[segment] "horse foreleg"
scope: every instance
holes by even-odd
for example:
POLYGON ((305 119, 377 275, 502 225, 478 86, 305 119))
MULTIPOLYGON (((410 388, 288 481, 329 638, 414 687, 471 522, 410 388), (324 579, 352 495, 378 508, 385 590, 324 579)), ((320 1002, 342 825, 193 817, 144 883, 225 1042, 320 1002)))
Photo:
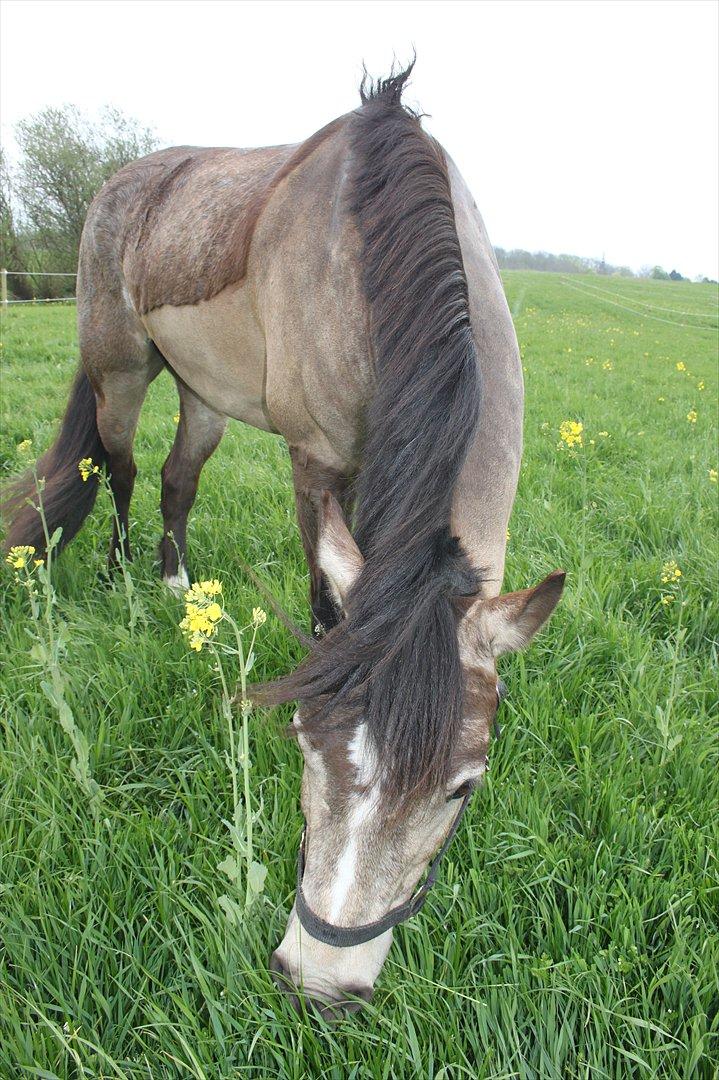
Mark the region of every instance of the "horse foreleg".
POLYGON ((328 489, 346 510, 348 500, 348 480, 337 472, 322 465, 297 448, 290 446, 297 516, 303 545, 310 575, 310 600, 312 612, 312 632, 318 637, 332 628, 341 617, 317 561, 317 550, 319 526, 319 511, 322 492, 328 489))
POLYGON ((162 469, 161 510, 163 518, 163 536, 160 547, 163 580, 171 588, 176 590, 188 587, 186 530, 188 516, 196 497, 201 470, 220 442, 225 429, 227 417, 216 412, 199 399, 186 385, 178 381, 180 404, 179 422, 173 447, 162 469))

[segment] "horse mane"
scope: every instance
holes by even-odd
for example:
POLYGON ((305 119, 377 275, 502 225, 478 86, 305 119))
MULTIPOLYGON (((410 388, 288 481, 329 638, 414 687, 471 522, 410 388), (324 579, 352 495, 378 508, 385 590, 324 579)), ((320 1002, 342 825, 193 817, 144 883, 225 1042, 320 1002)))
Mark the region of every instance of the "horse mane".
POLYGON ((445 782, 451 753, 462 719, 463 688, 453 596, 476 592, 480 584, 449 524, 454 489, 477 427, 480 405, 480 372, 470 325, 468 290, 456 227, 446 161, 440 146, 422 131, 419 117, 400 102, 413 65, 378 81, 361 80, 361 107, 349 117, 352 163, 351 210, 361 235, 363 287, 367 298, 377 386, 366 412, 363 454, 355 488, 354 536, 366 562, 348 598, 347 616, 322 639, 295 672, 262 689, 259 699, 272 703, 298 699, 305 728, 366 721, 386 789, 405 798, 445 782))

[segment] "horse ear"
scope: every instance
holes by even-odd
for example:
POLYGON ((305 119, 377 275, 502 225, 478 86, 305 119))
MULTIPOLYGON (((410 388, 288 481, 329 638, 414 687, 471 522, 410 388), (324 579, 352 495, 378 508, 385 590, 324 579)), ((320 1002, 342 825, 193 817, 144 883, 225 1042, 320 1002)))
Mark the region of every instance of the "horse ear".
POLYGON ((323 491, 321 501, 317 558, 318 564, 329 585, 335 600, 343 611, 347 595, 354 584, 364 564, 364 560, 347 526, 341 509, 337 501, 329 491, 323 491))
POLYGON ((526 646, 552 613, 562 594, 566 575, 564 571, 556 570, 534 588, 507 594, 477 604, 477 614, 468 613, 468 619, 476 621, 482 644, 488 646, 495 657, 507 652, 518 651, 526 646))

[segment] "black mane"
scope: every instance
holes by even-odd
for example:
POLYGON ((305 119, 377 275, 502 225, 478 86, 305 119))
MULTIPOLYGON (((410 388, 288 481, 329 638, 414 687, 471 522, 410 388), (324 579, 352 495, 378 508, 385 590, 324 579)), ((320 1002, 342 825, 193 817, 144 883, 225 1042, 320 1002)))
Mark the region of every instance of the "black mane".
POLYGON ((363 282, 368 304, 377 381, 376 392, 367 410, 362 464, 356 483, 355 538, 366 562, 348 602, 349 616, 325 637, 294 673, 274 684, 264 700, 300 700, 304 725, 366 720, 377 749, 385 783, 394 794, 407 796, 443 782, 462 715, 462 680, 452 595, 476 592, 479 585, 457 540, 449 534, 453 492, 479 420, 480 372, 470 326, 468 292, 456 228, 446 161, 440 147, 422 131, 419 118, 401 104, 401 96, 412 67, 375 82, 362 79, 362 107, 351 116, 353 168, 351 208, 363 241, 363 282))

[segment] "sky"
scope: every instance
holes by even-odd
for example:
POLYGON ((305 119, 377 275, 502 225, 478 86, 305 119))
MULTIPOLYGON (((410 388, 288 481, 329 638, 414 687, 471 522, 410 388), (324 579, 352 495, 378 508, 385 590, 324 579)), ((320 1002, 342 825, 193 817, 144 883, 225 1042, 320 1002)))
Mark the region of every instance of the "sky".
POLYGON ((153 128, 162 145, 183 144, 252 146, 301 141, 332 118, 355 107, 363 60, 374 75, 417 52, 417 64, 406 100, 429 114, 425 123, 458 164, 473 193, 495 246, 577 254, 633 267, 659 264, 689 276, 719 276, 717 53, 719 5, 710 0, 492 0, 263 0, 2 0, 1 31, 0 121, 3 143, 13 157, 13 125, 44 106, 72 103, 92 113, 109 103, 153 128))

